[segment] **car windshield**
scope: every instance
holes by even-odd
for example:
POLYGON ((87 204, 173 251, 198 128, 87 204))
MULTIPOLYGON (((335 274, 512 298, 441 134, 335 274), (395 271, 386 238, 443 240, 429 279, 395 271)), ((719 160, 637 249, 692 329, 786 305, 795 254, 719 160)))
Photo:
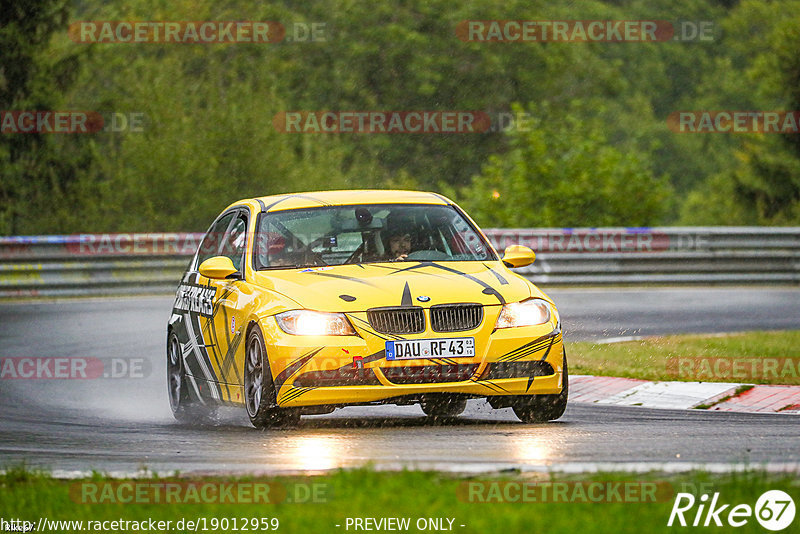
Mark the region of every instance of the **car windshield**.
POLYGON ((413 204, 382 204, 378 205, 351 205, 281 211, 262 215, 259 220, 254 250, 255 269, 291 268, 342 265, 352 263, 403 261, 485 261, 498 259, 491 248, 478 231, 453 206, 413 204))

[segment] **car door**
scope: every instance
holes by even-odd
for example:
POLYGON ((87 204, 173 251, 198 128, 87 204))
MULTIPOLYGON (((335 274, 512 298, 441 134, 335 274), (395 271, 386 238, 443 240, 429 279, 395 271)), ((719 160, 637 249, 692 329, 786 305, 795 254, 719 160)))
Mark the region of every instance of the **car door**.
POLYGON ((213 313, 209 331, 211 343, 209 349, 211 363, 215 370, 223 401, 241 402, 241 385, 243 381, 242 371, 243 338, 245 330, 245 315, 242 303, 248 299, 243 299, 243 291, 246 287, 245 272, 248 235, 248 213, 246 209, 236 211, 220 242, 220 248, 217 255, 229 257, 239 273, 225 280, 206 280, 217 289, 213 301, 213 313))
POLYGON ((221 214, 210 227, 203 239, 178 289, 173 311, 173 327, 177 333, 182 346, 184 368, 189 387, 197 397, 203 399, 222 400, 223 396, 219 386, 219 366, 215 365, 216 355, 214 324, 218 287, 209 279, 199 274, 198 267, 206 260, 219 254, 222 238, 226 233, 236 215, 236 209, 221 214))

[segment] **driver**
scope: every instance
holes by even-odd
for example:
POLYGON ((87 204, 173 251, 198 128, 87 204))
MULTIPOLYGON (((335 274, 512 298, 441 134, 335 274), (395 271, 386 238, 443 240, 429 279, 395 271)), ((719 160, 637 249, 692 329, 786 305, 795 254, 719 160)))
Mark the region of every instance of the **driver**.
POLYGON ((286 242, 285 237, 277 233, 269 232, 266 236, 266 250, 268 258, 268 266, 288 266, 292 265, 292 262, 288 256, 286 249, 286 242))
POLYGON ((412 242, 410 229, 403 226, 392 228, 388 235, 388 244, 390 261, 400 261, 405 260, 412 251, 412 242))

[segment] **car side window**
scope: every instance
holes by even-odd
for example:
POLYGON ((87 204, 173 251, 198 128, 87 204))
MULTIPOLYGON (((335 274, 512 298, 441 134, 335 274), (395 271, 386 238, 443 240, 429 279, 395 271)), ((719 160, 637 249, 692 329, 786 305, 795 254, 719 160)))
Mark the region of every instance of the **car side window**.
POLYGON ((232 262, 234 266, 237 270, 241 271, 246 247, 247 225, 247 220, 243 213, 239 213, 225 235, 220 253, 220 255, 228 257, 232 262))
POLYGON ((204 237, 199 248, 197 261, 195 265, 195 269, 206 260, 219 254, 220 247, 222 239, 235 214, 236 213, 229 213, 217 220, 211 227, 204 237))

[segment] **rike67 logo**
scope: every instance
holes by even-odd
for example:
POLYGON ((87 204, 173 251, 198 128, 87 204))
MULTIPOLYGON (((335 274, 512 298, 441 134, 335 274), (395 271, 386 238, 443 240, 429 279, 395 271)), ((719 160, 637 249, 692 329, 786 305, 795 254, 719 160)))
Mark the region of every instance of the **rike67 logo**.
POLYGON ((760 525, 764 528, 771 531, 782 531, 792 524, 795 517, 796 510, 794 500, 786 493, 779 490, 771 490, 762 494, 758 499, 754 508, 748 504, 727 505, 720 501, 720 493, 714 493, 709 502, 709 494, 702 494, 698 500, 692 493, 677 493, 667 526, 691 526, 695 527, 722 526, 741 527, 748 523, 754 515, 760 525))

